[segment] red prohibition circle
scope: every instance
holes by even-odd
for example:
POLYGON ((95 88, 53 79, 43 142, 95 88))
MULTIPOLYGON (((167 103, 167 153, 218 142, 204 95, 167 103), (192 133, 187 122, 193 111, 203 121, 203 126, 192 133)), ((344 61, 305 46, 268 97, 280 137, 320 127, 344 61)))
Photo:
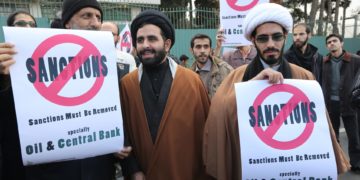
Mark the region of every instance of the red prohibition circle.
POLYGON ((250 3, 244 6, 240 6, 235 4, 239 1, 237 0, 226 0, 229 6, 233 9, 237 11, 246 11, 254 7, 259 1, 260 0, 254 0, 250 3))
MULTIPOLYGON (((79 36, 68 34, 63 34, 61 35, 56 35, 49 38, 42 42, 35 50, 32 56, 34 63, 34 68, 37 74, 39 71, 39 64, 38 59, 43 56, 53 47, 60 44, 66 43, 70 43, 77 44, 83 47, 80 51, 74 58, 79 57, 77 62, 73 61, 69 62, 67 65, 51 83, 47 86, 42 82, 38 81, 34 82, 34 86, 39 93, 46 99, 56 104, 64 106, 73 106, 82 104, 90 100, 98 93, 101 88, 104 81, 104 76, 101 75, 97 77, 92 87, 87 91, 80 96, 72 97, 66 97, 58 95, 61 90, 67 83, 76 72, 86 60, 90 55, 101 57, 99 50, 89 41, 79 36), (64 79, 59 79, 63 77, 67 77, 64 79)), ((99 67, 102 67, 100 61, 99 62, 99 67)))
POLYGON ((283 109, 294 109, 298 103, 303 102, 311 103, 308 98, 299 88, 286 84, 281 84, 277 85, 273 85, 265 89, 258 95, 253 104, 253 107, 258 107, 258 106, 262 104, 265 99, 269 96, 274 93, 281 92, 285 92, 293 94, 293 95, 290 99, 273 120, 271 124, 264 131, 261 127, 257 126, 258 117, 257 116, 257 108, 255 108, 255 112, 254 112, 256 120, 256 125, 254 126, 254 130, 258 137, 266 144, 274 148, 284 150, 288 150, 296 148, 300 146, 306 142, 311 135, 314 128, 314 124, 311 120, 308 124, 307 122, 305 128, 303 131, 298 137, 292 140, 288 141, 279 141, 273 138, 274 136, 283 124, 283 123, 290 114, 291 111, 287 112, 283 109))

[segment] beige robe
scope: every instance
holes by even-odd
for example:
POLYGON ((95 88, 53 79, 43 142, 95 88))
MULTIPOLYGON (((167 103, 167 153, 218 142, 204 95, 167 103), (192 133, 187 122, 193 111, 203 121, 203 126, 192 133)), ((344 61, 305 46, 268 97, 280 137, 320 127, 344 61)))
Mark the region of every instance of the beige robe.
MULTIPOLYGON (((234 83, 241 82, 247 66, 247 64, 236 69, 225 79, 212 100, 212 103, 204 131, 204 150, 203 154, 207 173, 213 177, 220 180, 237 180, 242 178, 241 172, 240 149, 239 135, 237 121, 237 116, 235 92, 234 83)), ((329 118, 328 120, 329 126, 331 134, 331 138, 336 159, 338 173, 342 173, 348 170, 350 166, 343 151, 337 142, 329 118)), ((290 64, 291 71, 293 79, 314 79, 313 75, 308 71, 296 65, 290 64)))
POLYGON ((203 130, 209 109, 210 103, 207 93, 198 75, 190 70, 177 65, 176 72, 171 87, 165 109, 159 127, 155 143, 152 142, 145 111, 141 92, 138 71, 136 70, 124 77, 121 82, 121 99, 124 121, 124 127, 128 137, 129 141, 133 148, 132 154, 133 154, 145 175, 147 180, 191 180, 204 179, 205 175, 205 170, 203 164, 202 156, 203 130))

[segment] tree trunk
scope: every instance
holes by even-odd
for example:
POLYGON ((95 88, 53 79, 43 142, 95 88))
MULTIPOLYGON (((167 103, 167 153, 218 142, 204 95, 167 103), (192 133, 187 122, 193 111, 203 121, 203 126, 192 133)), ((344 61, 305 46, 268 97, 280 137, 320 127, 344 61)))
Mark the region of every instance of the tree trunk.
POLYGON ((327 12, 327 17, 326 24, 324 32, 324 36, 327 36, 328 30, 328 24, 332 22, 332 4, 331 0, 327 0, 328 7, 327 12))
POLYGON ((309 22, 308 23, 309 27, 311 27, 311 33, 313 33, 313 29, 315 25, 315 20, 317 12, 319 8, 319 0, 313 0, 312 2, 310 14, 309 18, 309 22))
POLYGON ((338 21, 339 14, 339 10, 340 0, 336 0, 335 10, 335 14, 333 24, 332 23, 333 27, 333 33, 338 34, 339 34, 338 21))
POLYGON ((308 15, 307 4, 307 0, 303 0, 302 2, 304 5, 304 16, 305 24, 308 24, 308 15))
POLYGON ((345 36, 345 25, 346 15, 346 11, 347 7, 345 6, 343 7, 343 11, 342 26, 342 35, 343 39, 345 36))
POLYGON ((325 7, 325 1, 327 0, 321 0, 320 7, 320 11, 318 24, 318 28, 317 35, 321 36, 322 34, 323 36, 323 21, 324 17, 323 19, 325 7))

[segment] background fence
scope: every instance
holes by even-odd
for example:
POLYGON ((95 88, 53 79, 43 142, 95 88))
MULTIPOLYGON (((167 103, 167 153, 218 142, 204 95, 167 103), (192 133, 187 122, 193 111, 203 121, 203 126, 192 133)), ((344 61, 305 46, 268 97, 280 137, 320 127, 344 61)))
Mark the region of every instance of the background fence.
MULTIPOLYGON (((219 24, 219 10, 211 8, 202 8, 192 9, 189 7, 167 8, 159 8, 160 0, 98 0, 100 3, 103 10, 104 21, 112 21, 118 24, 120 28, 131 21, 138 13, 145 9, 159 9, 169 16, 176 29, 176 42, 171 51, 172 54, 178 57, 182 54, 192 57, 189 50, 191 37, 197 33, 203 33, 208 35, 213 38, 213 47, 215 44, 215 34, 219 24)), ((63 0, 0 0, 0 25, 6 25, 6 20, 9 14, 17 10, 24 10, 28 11, 36 17, 39 27, 48 27, 53 19, 59 16, 63 0)), ((345 49, 354 52, 360 48, 360 39, 345 39, 345 49)), ((321 53, 326 54, 327 52, 324 42, 324 37, 314 37, 309 41, 318 47, 321 53)), ((360 18, 354 18, 354 24, 348 26, 346 30, 350 29, 358 29, 358 34, 360 30, 358 21, 360 18)), ((286 49, 291 45, 292 39, 288 37, 288 41, 285 48, 286 49)), ((3 37, 2 28, 0 28, 0 40, 3 41, 3 37)), ((354 31, 348 31, 349 34, 354 31)))
MULTIPOLYGON (((103 19, 106 21, 113 21, 120 25, 128 23, 140 12, 145 9, 157 9, 162 11, 167 14, 177 29, 189 29, 209 28, 213 29, 216 28, 219 23, 219 14, 218 10, 212 8, 190 9, 190 7, 166 8, 159 8, 159 5, 156 0, 99 0, 103 11, 103 19)), ((25 10, 30 12, 35 17, 41 20, 40 27, 47 27, 54 18, 60 16, 63 0, 0 0, 0 19, 3 26, 8 15, 17 10, 25 10)))

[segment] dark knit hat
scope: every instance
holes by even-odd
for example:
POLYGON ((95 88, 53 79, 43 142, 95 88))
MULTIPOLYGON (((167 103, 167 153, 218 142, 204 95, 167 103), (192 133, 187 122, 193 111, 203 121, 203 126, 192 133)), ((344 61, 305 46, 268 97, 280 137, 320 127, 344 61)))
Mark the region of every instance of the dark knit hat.
POLYGON ((71 18, 75 13, 86 7, 91 7, 96 9, 100 11, 101 15, 101 21, 103 21, 103 13, 99 3, 98 4, 97 0, 65 0, 63 1, 62 12, 62 26, 65 27, 65 25, 71 18))
POLYGON ((170 48, 174 45, 175 41, 175 30, 173 25, 167 16, 163 13, 159 11, 150 9, 152 10, 147 10, 143 11, 135 17, 131 24, 131 33, 133 46, 136 47, 136 40, 137 32, 140 27, 141 26, 145 24, 152 24, 159 27, 163 32, 166 38, 171 39, 172 43, 170 48))

